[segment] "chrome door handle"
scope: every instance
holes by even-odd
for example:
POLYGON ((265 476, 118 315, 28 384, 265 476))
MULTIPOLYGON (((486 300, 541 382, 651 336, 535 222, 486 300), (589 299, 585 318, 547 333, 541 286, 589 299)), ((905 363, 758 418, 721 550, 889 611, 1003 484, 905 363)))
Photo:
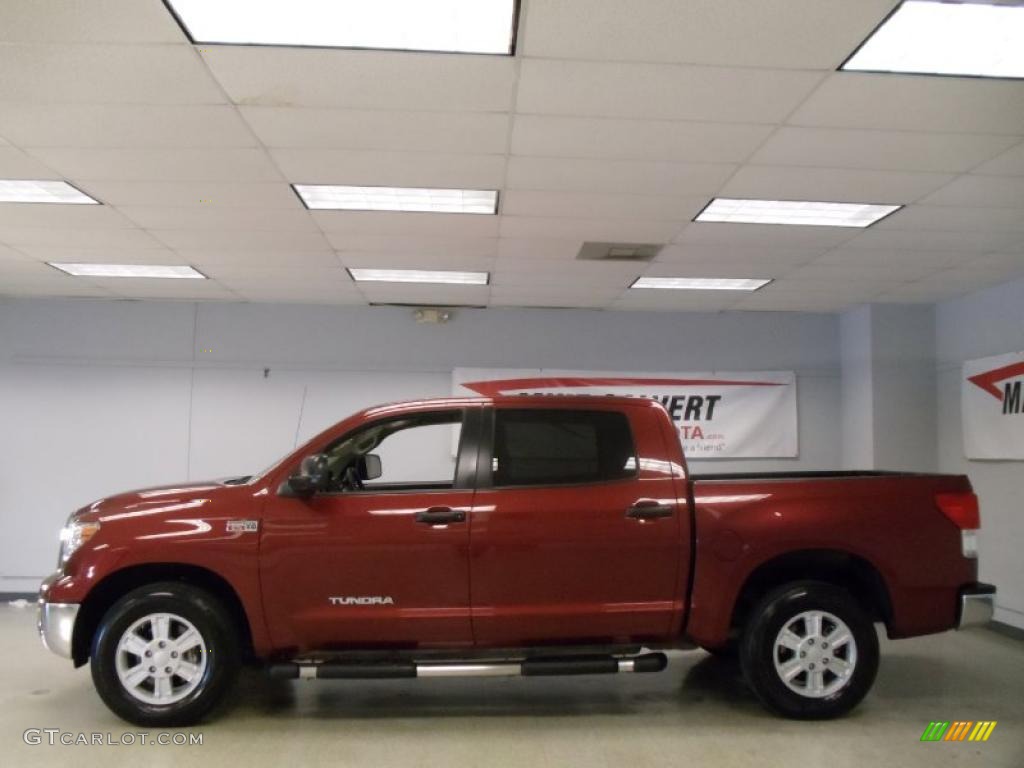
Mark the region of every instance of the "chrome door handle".
POLYGON ((449 507, 431 507, 429 509, 416 513, 415 518, 416 522, 433 525, 439 524, 458 523, 466 522, 466 512, 463 510, 456 510, 449 507))
POLYGON ((639 502, 628 509, 626 513, 627 518, 642 520, 664 518, 671 517, 674 513, 674 506, 651 501, 649 502, 639 502))

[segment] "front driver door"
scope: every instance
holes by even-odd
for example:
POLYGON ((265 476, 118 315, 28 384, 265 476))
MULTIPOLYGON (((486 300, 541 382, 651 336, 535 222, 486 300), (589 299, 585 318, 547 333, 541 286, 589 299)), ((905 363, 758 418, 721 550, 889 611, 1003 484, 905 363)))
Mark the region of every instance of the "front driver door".
POLYGON ((394 413, 360 426, 324 449, 338 475, 352 456, 372 453, 380 457, 383 474, 358 489, 340 479, 328 490, 307 499, 272 496, 261 539, 261 579, 269 630, 275 645, 303 650, 361 648, 458 647, 472 645, 468 579, 469 515, 472 505, 480 408, 463 407, 394 413))

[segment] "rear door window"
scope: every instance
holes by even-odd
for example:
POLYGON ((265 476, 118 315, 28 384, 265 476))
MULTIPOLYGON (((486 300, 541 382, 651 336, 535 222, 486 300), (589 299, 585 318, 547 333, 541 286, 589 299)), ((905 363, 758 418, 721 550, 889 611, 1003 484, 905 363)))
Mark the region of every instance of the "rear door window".
POLYGON ((495 416, 492 479, 494 487, 594 483, 626 479, 636 475, 637 465, 634 444, 626 415, 620 412, 547 409, 496 409, 495 416))

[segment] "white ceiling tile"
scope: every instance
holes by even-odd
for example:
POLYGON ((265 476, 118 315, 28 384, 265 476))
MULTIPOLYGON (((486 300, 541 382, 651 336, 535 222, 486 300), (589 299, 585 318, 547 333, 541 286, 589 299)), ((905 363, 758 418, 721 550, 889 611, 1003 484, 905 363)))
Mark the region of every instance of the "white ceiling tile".
POLYGON ((553 218, 547 217, 501 216, 501 237, 521 238, 578 239, 582 241, 659 243, 670 241, 680 228, 679 222, 653 220, 623 219, 553 218))
POLYGON ((103 205, 69 205, 29 203, 1 203, 0 208, 0 231, 7 228, 44 227, 54 229, 102 229, 135 228, 135 224, 113 208, 103 205))
POLYGON ((779 246, 752 246, 708 244, 689 242, 683 244, 671 244, 664 247, 654 260, 658 263, 682 263, 696 265, 752 265, 763 264, 767 267, 778 268, 805 263, 826 252, 828 246, 814 247, 804 247, 791 245, 779 246))
POLYGON ((823 76, 815 72, 665 65, 525 59, 521 63, 517 112, 524 113, 654 119, 773 123, 782 121, 810 92, 823 76))
POLYGON ((625 4, 614 0, 531 0, 528 7, 522 50, 527 56, 701 63, 745 66, 834 69, 880 22, 893 5, 893 0, 796 0, 751 3, 747 0, 637 0, 625 4))
POLYGON ((241 113, 260 139, 267 147, 282 148, 366 149, 451 153, 504 154, 508 141, 508 116, 501 113, 382 111, 257 107, 241 107, 241 113))
POLYGON ((96 285, 117 296, 135 299, 154 299, 196 301, 241 301, 240 297, 213 280, 178 280, 135 278, 100 278, 91 280, 96 285))
POLYGON ((751 162, 757 164, 836 168, 949 172, 964 172, 1005 150, 1017 141, 1016 137, 978 134, 932 133, 901 131, 854 130, 822 128, 781 127, 753 156, 751 162))
POLYGON ((243 106, 292 107, 342 107, 348 109, 379 109, 501 112, 510 109, 514 80, 514 60, 510 57, 397 52, 238 46, 214 46, 204 49, 203 56, 215 76, 235 102, 243 106))
POLYGON ((683 246, 700 245, 782 248, 789 246, 809 249, 833 247, 854 237, 854 229, 838 227, 807 227, 772 225, 693 222, 688 225, 675 237, 674 242, 683 246))
POLYGON ((1024 82, 953 77, 934 77, 888 74, 865 74, 842 72, 831 75, 796 111, 787 121, 794 125, 965 133, 990 133, 1024 135, 1024 82))
POLYGON ((722 311, 732 308, 742 297, 739 292, 725 291, 686 291, 674 290, 630 289, 625 291, 609 307, 613 309, 628 310, 672 311, 686 312, 691 311, 707 312, 722 311))
POLYGON ((48 104, 19 103, 4 105, 0 112, 0 131, 13 143, 26 148, 47 147, 80 147, 126 149, 135 148, 240 147, 255 146, 257 141, 233 107, 226 105, 148 105, 48 104))
POLYGON ((146 247, 117 249, 63 246, 59 247, 27 245, 21 247, 26 256, 41 262, 76 263, 119 263, 173 265, 190 263, 187 258, 166 248, 158 247, 154 243, 146 247))
POLYGON ((368 302, 379 303, 417 304, 430 305, 465 305, 482 306, 487 304, 490 287, 472 285, 458 286, 375 283, 359 283, 359 289, 368 302))
POLYGON ((602 288, 625 290, 643 271, 645 265, 590 262, 562 262, 542 260, 531 268, 525 268, 518 262, 508 269, 500 260, 494 269, 491 281, 494 288, 514 288, 521 291, 530 288, 538 290, 559 290, 564 291, 602 288))
POLYGON ((61 229, 46 227, 0 227, 0 243, 11 245, 19 249, 23 246, 37 246, 63 248, 106 249, 118 251, 159 247, 161 244, 148 233, 140 229, 61 229))
POLYGON ((420 152, 394 152, 374 150, 274 149, 269 152, 289 182, 304 184, 337 184, 361 186, 398 186, 475 189, 500 189, 504 178, 506 161, 503 155, 444 154, 420 152))
POLYGON ((174 104, 212 104, 225 102, 223 94, 190 45, 75 45, 53 44, 27 45, 0 45, 0 69, 5 75, 0 81, 0 101, 45 103, 174 104))
POLYGON ((497 252, 498 242, 497 237, 464 237, 441 235, 417 234, 354 234, 350 232, 335 233, 328 231, 326 235, 331 244, 342 254, 349 252, 414 253, 426 256, 440 256, 449 255, 454 258, 494 256, 497 252))
POLYGON ((969 292, 956 284, 946 283, 924 282, 912 282, 890 287, 886 292, 872 298, 872 303, 931 303, 943 300, 969 292))
POLYGON ((836 295, 814 294, 800 291, 771 294, 763 294, 759 291, 743 298, 731 308, 735 311, 791 311, 814 313, 837 313, 845 310, 864 302, 846 296, 836 295))
POLYGON ((45 164, 37 159, 16 148, 8 146, 0 146, 0 178, 9 179, 31 179, 36 180, 59 179, 60 175, 45 164))
MULTIPOLYGON (((311 215, 323 231, 331 233, 361 235, 369 234, 410 235, 421 234, 439 236, 477 238, 496 237, 498 230, 498 217, 489 215, 420 213, 406 212, 313 211, 311 215)), ((347 249, 344 238, 332 238, 331 242, 336 249, 347 249)))
POLYGON ((1005 232, 920 231, 910 231, 879 229, 872 228, 862 232, 848 242, 847 247, 855 249, 860 248, 874 249, 905 250, 976 252, 1015 250, 1024 245, 1024 237, 1021 233, 1005 232))
POLYGON ((772 126, 748 124, 562 117, 547 115, 518 115, 514 120, 511 148, 512 155, 559 157, 651 160, 655 159, 709 163, 742 161, 748 157, 771 132, 772 126))
POLYGON ((469 271, 491 272, 494 262, 493 258, 466 256, 459 257, 448 254, 426 254, 418 252, 358 251, 341 251, 336 254, 336 261, 347 268, 410 269, 469 271))
POLYGON ((794 265, 781 263, 772 264, 766 260, 752 263, 738 262, 653 262, 642 273, 647 277, 717 278, 777 278, 794 270, 794 265))
POLYGON ((849 259, 843 264, 832 264, 814 263, 801 266, 785 273, 784 281, 788 284, 794 281, 801 282, 830 282, 841 287, 849 282, 901 282, 921 279, 935 272, 935 267, 925 264, 901 263, 896 259, 891 259, 885 264, 859 263, 853 259, 849 259))
POLYGON ((186 43, 185 37, 165 7, 160 2, 133 0, 4 0, 0 5, 0 42, 53 42, 186 43))
POLYGON ((909 267, 920 267, 932 272, 977 258, 978 254, 974 252, 940 251, 920 251, 901 249, 860 249, 845 247, 833 249, 814 261, 815 265, 826 265, 878 268, 893 264, 909 267))
POLYGON ((880 229, 929 231, 981 231, 1024 232, 1024 217, 1020 210, 1011 208, 988 208, 935 205, 913 205, 905 208, 882 220, 874 226, 880 229))
POLYGON ((686 164, 669 162, 521 157, 509 157, 506 189, 551 190, 685 196, 713 195, 736 170, 736 166, 725 164, 686 164))
POLYGON ((997 157, 985 163, 974 169, 974 173, 994 175, 1007 175, 1024 176, 1024 143, 1020 143, 997 157))
POLYGON ((237 182, 195 181, 183 182, 161 181, 105 181, 83 180, 79 184, 97 198, 110 205, 121 206, 144 206, 242 208, 278 209, 299 211, 304 210, 302 204, 289 186, 281 182, 237 182))
POLYGON ((306 265, 300 270, 289 268, 283 265, 279 266, 223 263, 208 265, 204 273, 208 277, 228 285, 269 286, 279 284, 304 285, 302 284, 328 285, 335 289, 355 290, 355 285, 340 264, 326 265, 317 267, 306 265))
POLYGON ((688 198, 661 196, 513 190, 502 195, 502 215, 511 216, 658 219, 681 221, 690 221, 707 203, 707 197, 692 197, 688 198))
POLYGON ((31 150, 34 156, 68 178, 125 181, 208 181, 247 182, 280 180, 280 174, 264 151, 256 149, 99 149, 41 148, 31 150))
POLYGON ((223 267, 267 269, 295 269, 336 267, 340 264, 334 250, 325 249, 315 250, 255 250, 246 248, 214 250, 179 249, 171 252, 176 256, 178 262, 194 265, 206 274, 208 269, 223 267))
MULTIPOLYGON (((965 175, 957 178, 941 189, 925 198, 922 202, 929 205, 968 206, 985 206, 1024 209, 1024 177, 965 175)), ((1024 211, 1019 211, 1019 215, 1024 219, 1024 211)))
POLYGON ((169 247, 178 250, 232 250, 243 249, 279 251, 283 249, 308 250, 324 250, 328 245, 323 235, 318 231, 208 230, 186 230, 151 230, 150 233, 155 239, 169 247))
POLYGON ((804 168, 788 166, 748 166, 739 169, 722 190, 721 196, 738 198, 903 204, 911 202, 937 189, 954 177, 948 174, 827 168, 804 168))
POLYGON ((206 206, 185 206, 179 207, 157 206, 124 206, 119 209, 127 218, 146 229, 236 230, 243 229, 254 230, 274 230, 282 233, 299 231, 314 232, 318 229, 307 211, 300 209, 290 210, 229 207, 211 204, 206 206))
POLYGON ((544 259, 575 259, 583 243, 579 238, 561 239, 539 238, 515 238, 503 237, 498 241, 497 250, 500 263, 512 259, 521 259, 529 261, 544 259))

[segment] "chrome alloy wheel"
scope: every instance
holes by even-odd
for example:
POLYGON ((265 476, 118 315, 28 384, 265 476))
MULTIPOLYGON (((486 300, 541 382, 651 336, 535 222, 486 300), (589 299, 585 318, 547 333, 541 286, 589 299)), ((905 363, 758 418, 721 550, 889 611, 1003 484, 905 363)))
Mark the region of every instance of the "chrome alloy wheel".
POLYGON ((206 645, 203 637, 192 623, 178 615, 167 613, 154 613, 140 618, 128 627, 118 642, 115 661, 115 668, 119 681, 127 693, 142 702, 153 705, 164 705, 176 703, 194 691, 203 679, 207 664, 206 645))
POLYGON ((788 688, 799 695, 811 698, 822 698, 832 695, 850 683, 857 663, 857 649, 856 642, 849 627, 835 615, 824 611, 813 610, 799 613, 786 622, 776 637, 773 650, 773 659, 777 675, 788 688))

